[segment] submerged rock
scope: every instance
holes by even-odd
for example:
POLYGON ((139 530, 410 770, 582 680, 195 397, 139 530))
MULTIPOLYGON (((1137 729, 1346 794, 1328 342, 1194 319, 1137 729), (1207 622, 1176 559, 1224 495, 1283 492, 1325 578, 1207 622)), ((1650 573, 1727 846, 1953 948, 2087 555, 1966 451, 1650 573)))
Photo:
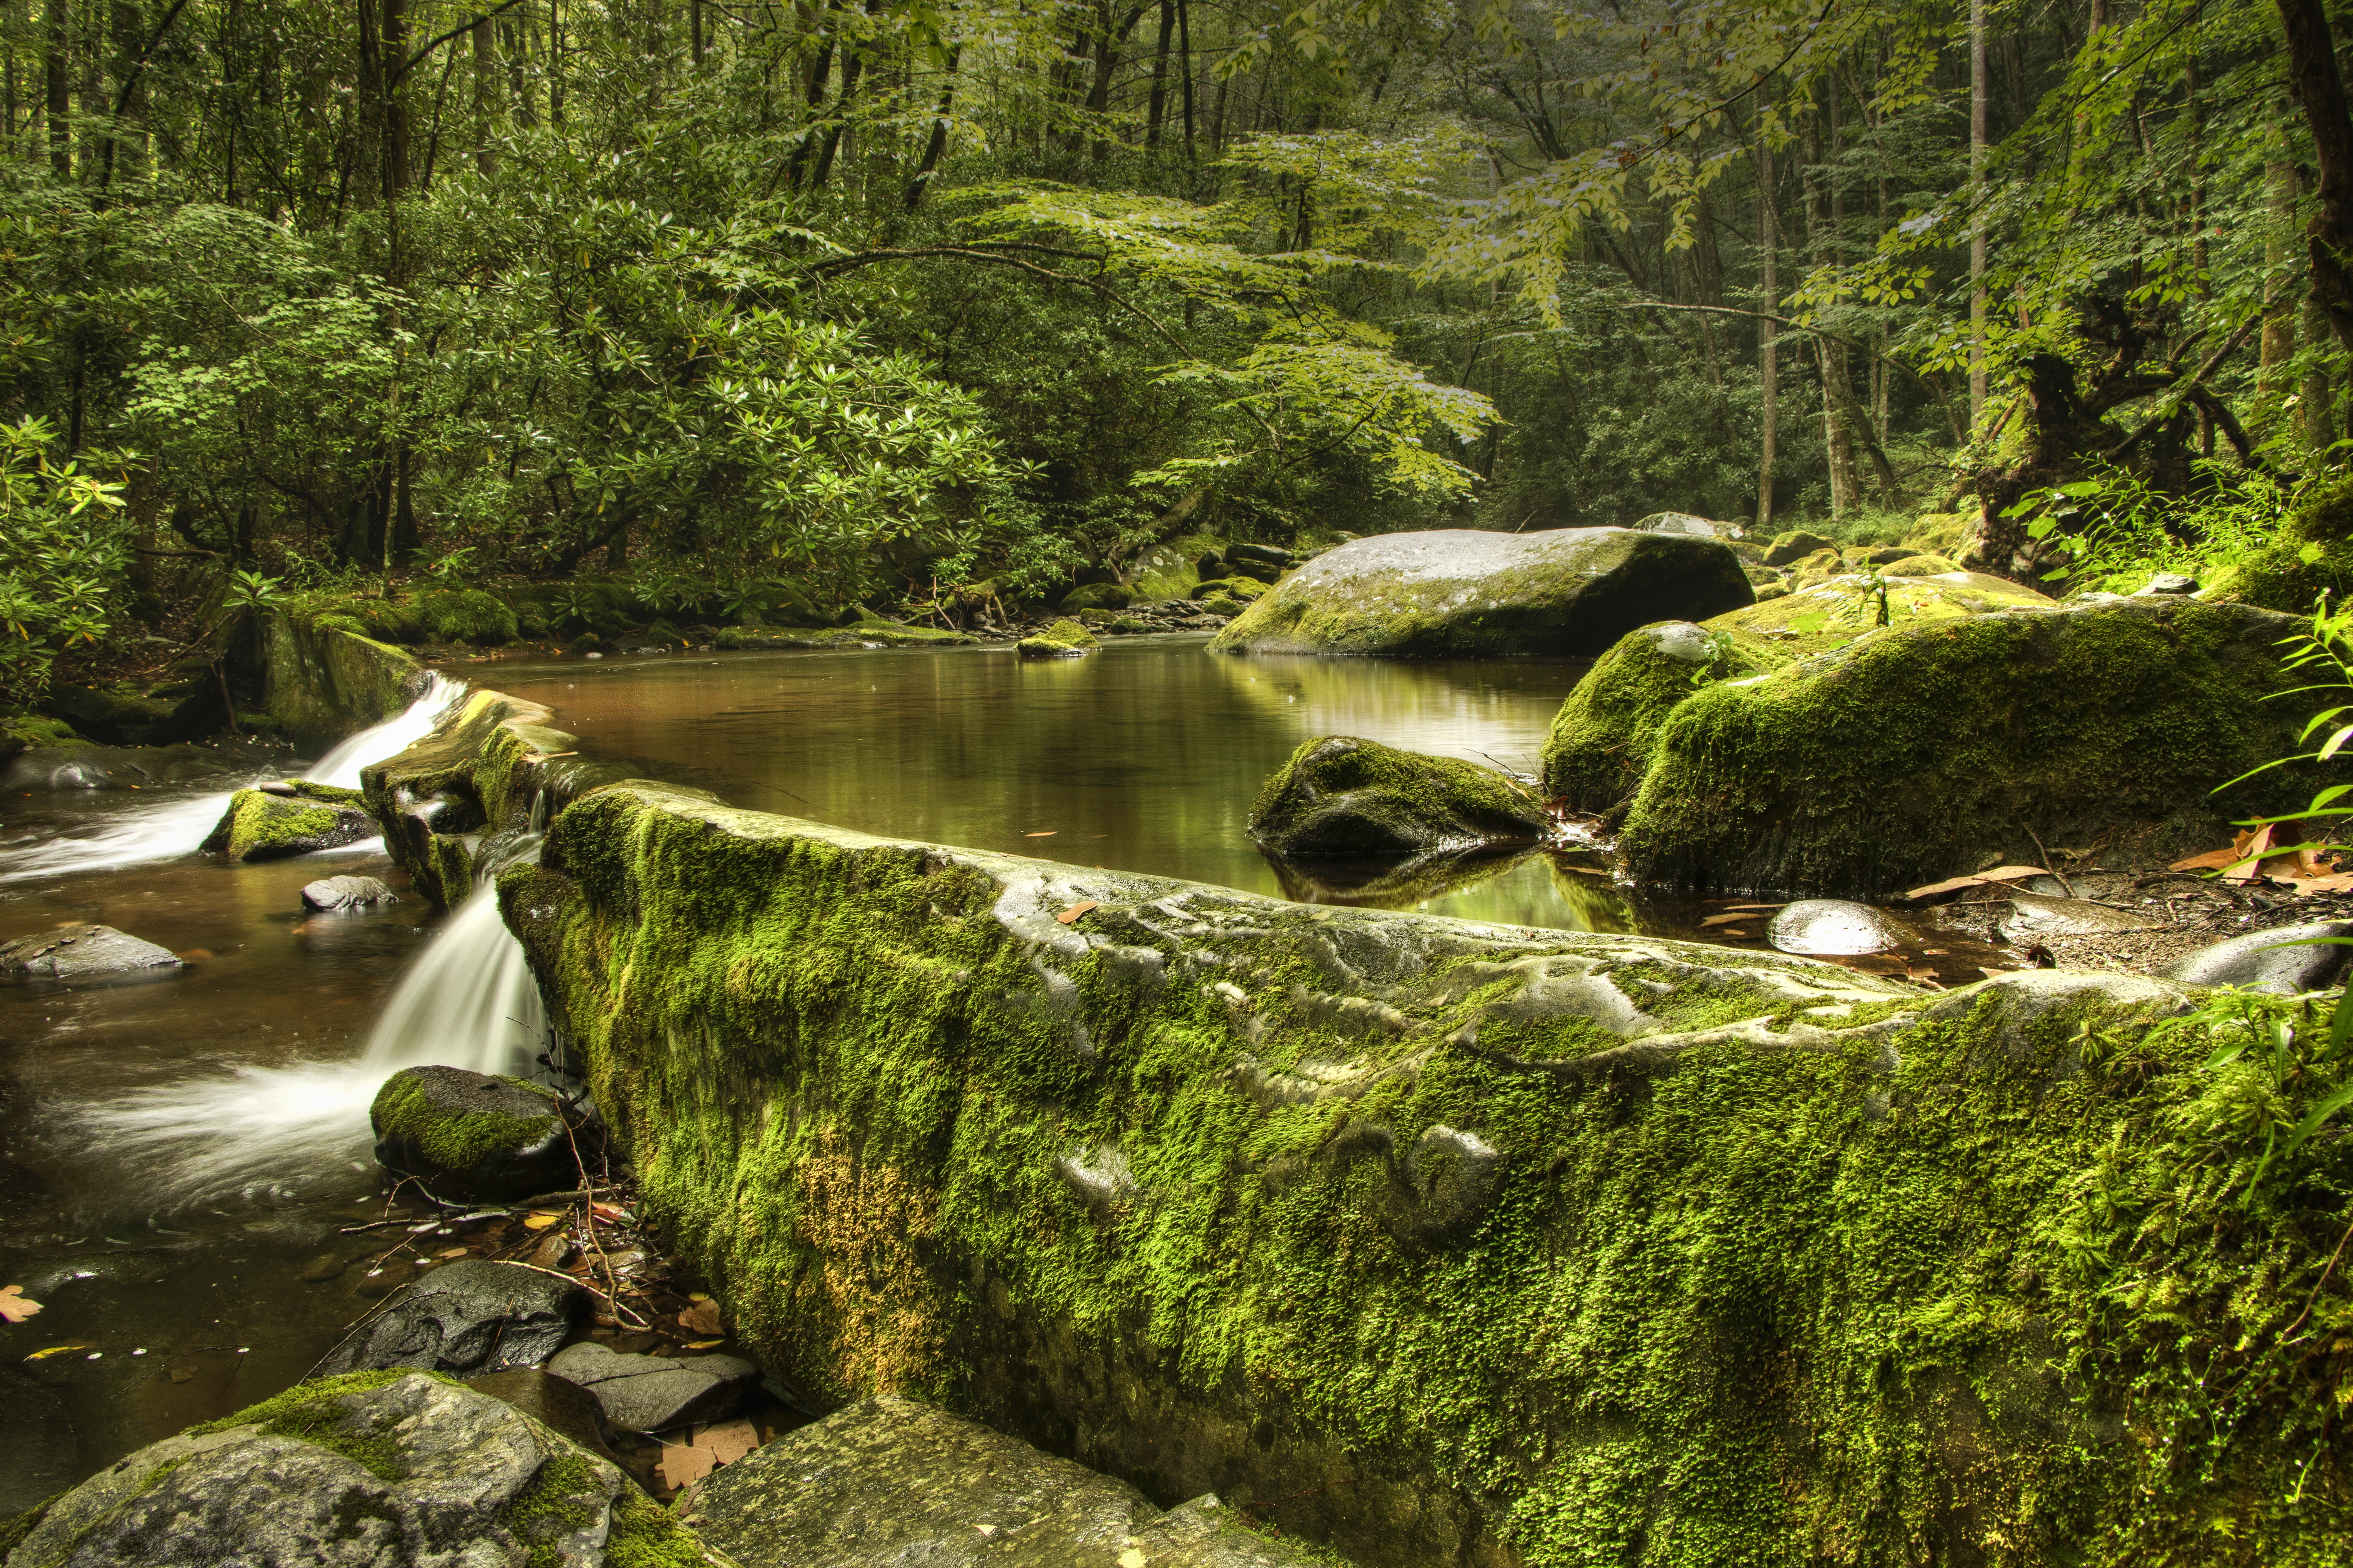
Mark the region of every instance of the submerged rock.
POLYGON ((754 1450, 702 1483, 685 1519, 705 1541, 744 1568, 983 1568, 997 1563, 1050 1568, 1311 1568, 1331 1559, 1248 1529, 1213 1496, 1200 1497, 1164 1513, 1131 1486, 929 1405, 887 1394, 860 1401, 754 1450))
POLYGON ((169 950, 105 925, 71 925, 0 944, 0 975, 72 981, 180 969, 183 961, 169 950))
POLYGON ((1621 639, 1577 680, 1552 723, 1543 752, 1543 782, 1546 795, 1561 798, 1571 811, 1599 813, 1619 805, 1638 786, 1649 765, 1651 742, 1665 716, 1700 688, 1717 680, 1745 678, 1788 661, 1762 640, 1678 620, 1640 628, 1621 639))
POLYGON ((547 1364, 546 1372, 586 1391, 595 1400, 607 1424, 616 1430, 643 1433, 663 1430, 687 1423, 720 1420, 733 1413, 745 1391, 760 1381, 760 1369, 751 1362, 723 1354, 670 1357, 617 1352, 602 1343, 587 1340, 566 1347, 547 1364))
MULTIPOLYGON (((63 1389, 46 1384, 16 1362, 0 1363, 0 1407, 7 1414, 0 1425, 0 1543, 7 1539, 9 1520, 66 1489, 79 1468, 79 1440, 63 1389)), ((0 1561, 5 1561, 8 1548, 0 1544, 0 1561)))
POLYGON ((544 1363, 567 1335, 587 1294, 580 1285, 532 1269, 503 1263, 472 1259, 450 1263, 424 1276, 384 1312, 356 1328, 319 1363, 322 1374, 399 1368, 472 1375, 544 1363))
POLYGON ((1846 646, 1748 680, 1718 683, 1689 697, 1662 722, 1620 846, 1636 879, 1672 885, 1885 897, 2001 853, 2020 836, 2021 810, 2045 843, 2083 843, 2105 836, 2153 858, 2229 837, 2228 819, 2309 795, 2309 780, 2280 769, 2215 796, 2215 787, 2294 749, 2294 710, 2264 698, 2285 686, 2279 647, 2300 622, 2248 606, 2162 598, 1931 618, 1862 634, 1846 646))
POLYGON ((368 908, 399 902, 399 897, 385 883, 375 878, 344 875, 315 880, 305 885, 299 895, 305 909, 316 911, 330 911, 368 908))
POLYGON ((2164 971, 2164 978, 2184 985, 2229 986, 2291 996, 2337 984, 2353 956, 2353 921, 2323 921, 2252 932, 2217 942, 2187 955, 2164 971))
POLYGON ((1888 951, 1903 944, 1911 934, 1895 920, 1870 906, 1839 900, 1809 900, 1788 904, 1773 915, 1767 928, 1767 940, 1778 952, 1818 956, 1854 956, 1888 951))
POLYGON ((543 1563, 571 1568, 693 1568, 702 1555, 691 1533, 642 1495, 619 1468, 493 1396, 423 1374, 359 1374, 303 1384, 265 1403, 137 1450, 0 1533, 5 1568, 107 1564, 126 1568, 513 1568, 543 1563))
POLYGON ((1740 561, 1721 540, 1604 527, 1521 534, 1451 530, 1379 535, 1347 542, 1318 556, 1283 580, 1212 639, 1213 651, 1350 654, 1418 658, 1597 655, 1636 626, 1665 618, 1703 619, 1751 603, 1754 596, 1740 561))
POLYGON ((1088 628, 1077 620, 1065 617, 1058 620, 1043 631, 1019 640, 1016 646, 1019 657, 1035 658, 1074 658, 1098 651, 1101 644, 1088 628))
POLYGON ((280 787, 290 794, 253 788, 236 792, 224 816, 199 847, 205 853, 226 853, 232 860, 250 862, 286 858, 348 845, 378 836, 380 828, 366 811, 361 792, 302 780, 288 780, 280 787))
POLYGON ((591 1119, 573 1111, 554 1090, 517 1079, 487 1075, 450 1066, 407 1068, 389 1077, 375 1095, 369 1112, 378 1163, 401 1174, 416 1177, 438 1197, 466 1201, 502 1201, 577 1185, 579 1175, 575 1147, 594 1142, 596 1133, 591 1119))
POLYGON ((1304 742, 1263 786, 1248 819, 1250 835, 1272 853, 1292 858, 1404 857, 1431 852, 1538 842, 1549 822, 1539 804, 1503 773, 1462 760, 1413 753, 1353 736, 1327 736, 1304 742))

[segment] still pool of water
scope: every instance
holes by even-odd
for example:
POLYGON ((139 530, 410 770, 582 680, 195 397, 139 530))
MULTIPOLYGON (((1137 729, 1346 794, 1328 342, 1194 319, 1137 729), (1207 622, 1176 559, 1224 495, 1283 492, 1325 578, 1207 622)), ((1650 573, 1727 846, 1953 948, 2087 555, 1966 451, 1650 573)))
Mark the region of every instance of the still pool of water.
POLYGON ((1361 902, 1513 924, 1575 929, 1631 930, 1632 912, 1607 881, 1547 854, 1473 863, 1429 884, 1400 883, 1366 868, 1277 868, 1251 843, 1245 826, 1259 788, 1304 738, 1342 733, 1534 773, 1552 717, 1589 661, 1538 660, 1425 663, 1210 656, 1200 636, 1116 638, 1085 659, 1024 660, 1001 647, 498 661, 466 670, 483 684, 546 704, 590 753, 661 778, 710 789, 730 804, 874 833, 1175 877, 1313 901, 1361 902))

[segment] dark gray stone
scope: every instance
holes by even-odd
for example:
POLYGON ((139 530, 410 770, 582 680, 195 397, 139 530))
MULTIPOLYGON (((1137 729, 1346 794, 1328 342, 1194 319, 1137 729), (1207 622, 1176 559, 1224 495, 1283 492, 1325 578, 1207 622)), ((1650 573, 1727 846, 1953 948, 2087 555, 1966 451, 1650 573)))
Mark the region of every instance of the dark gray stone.
POLYGON ((2353 947, 2325 939, 2353 939, 2353 921, 2320 921, 2251 932, 2210 945, 2184 957, 2163 972, 2166 978, 2179 984, 2203 986, 2231 986, 2278 994, 2295 994, 2327 988, 2338 981, 2353 953, 2353 947))
POLYGON ((480 1260, 450 1263, 425 1276, 387 1310, 353 1331, 318 1366, 320 1375, 374 1369, 411 1368, 468 1376, 544 1363, 563 1342, 587 1296, 580 1285, 514 1265, 480 1260))
POLYGON ((1702 620, 1751 605, 1755 595, 1738 557, 1720 540, 1610 527, 1513 534, 1452 529, 1377 535, 1337 546, 1293 571, 1221 632, 1210 646, 1220 652, 1338 654, 1416 658, 1598 655, 1639 626, 1667 619, 1702 620))
POLYGON ((171 971, 182 967, 182 962, 172 951, 104 925, 74 925, 20 939, 0 946, 0 975, 73 981, 171 971))
POLYGON ((1841 900, 1805 900, 1787 905, 1774 915, 1767 928, 1767 940, 1777 950, 1789 953, 1818 956, 1852 956, 1882 952, 1900 946, 1911 933, 1889 915, 1870 906, 1841 900))
POLYGON ((399 902, 398 895, 380 879, 364 876, 340 875, 306 883, 300 894, 305 908, 317 912, 362 909, 399 902))
POLYGON ((287 1400, 305 1404, 296 1419, 249 1419, 218 1431, 184 1434, 137 1450, 51 1502, 5 1558, 9 1568, 518 1568, 526 1562, 597 1568, 608 1562, 693 1562, 696 1548, 684 1531, 643 1499, 618 1468, 491 1394, 413 1374, 369 1390, 298 1390, 243 1416, 285 1415, 287 1400))
POLYGON ((752 1363, 734 1356, 664 1357, 621 1353, 592 1340, 567 1346, 549 1363, 545 1371, 592 1394, 608 1426, 617 1430, 644 1433, 662 1430, 692 1422, 719 1420, 733 1413, 745 1391, 760 1379, 760 1370, 752 1363))
POLYGON ((745 1568, 1301 1568, 1337 1561, 1251 1531, 1210 1495, 1164 1513, 1132 1487, 934 1407, 889 1395, 863 1400, 766 1445, 703 1481, 684 1520, 708 1542, 745 1568))

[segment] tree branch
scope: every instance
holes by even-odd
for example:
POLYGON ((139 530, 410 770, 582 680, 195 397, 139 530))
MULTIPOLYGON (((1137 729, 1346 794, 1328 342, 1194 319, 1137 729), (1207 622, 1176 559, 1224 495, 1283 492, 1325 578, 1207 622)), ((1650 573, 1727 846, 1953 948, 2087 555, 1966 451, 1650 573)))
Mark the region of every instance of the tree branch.
POLYGON ((501 4, 434 38, 423 46, 394 72, 385 84, 387 90, 399 83, 413 68, 421 63, 440 46, 470 32, 480 22, 488 20, 521 4, 524 0, 501 0, 501 4))

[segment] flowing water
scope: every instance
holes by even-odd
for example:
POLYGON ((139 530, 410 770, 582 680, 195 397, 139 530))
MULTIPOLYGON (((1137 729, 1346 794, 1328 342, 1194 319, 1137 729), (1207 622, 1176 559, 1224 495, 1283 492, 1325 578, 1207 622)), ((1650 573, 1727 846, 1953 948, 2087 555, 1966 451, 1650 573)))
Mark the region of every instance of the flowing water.
MULTIPOLYGON (((0 1281, 45 1304, 39 1316, 0 1330, 0 1401, 69 1415, 76 1435, 21 1416, 0 1424, 0 1515, 180 1426, 251 1404, 296 1381, 372 1301, 376 1260, 421 1240, 402 1231, 341 1234, 385 1212, 384 1183, 368 1158, 367 1104, 396 1067, 436 1062, 515 1072, 540 1049, 543 1020, 521 952, 485 898, 436 921, 419 898, 361 913, 304 914, 301 884, 340 871, 406 881, 375 844, 257 866, 194 854, 240 778, 210 786, 16 801, 0 852, 0 940, 68 923, 107 922, 184 953, 186 968, 142 981, 0 985, 0 1281)), ((1549 721, 1584 666, 1555 661, 1409 665, 1369 661, 1211 658, 1194 637, 1124 638, 1086 660, 1027 662, 996 647, 496 661, 485 683, 547 703, 588 754, 713 791, 733 804, 884 834, 1211 881, 1277 896, 1380 904, 1534 927, 1698 931, 1692 910, 1634 903, 1569 858, 1536 853, 1402 880, 1361 867, 1283 870, 1259 855, 1244 828, 1258 787, 1303 738, 1341 732, 1533 773, 1549 721)), ((463 688, 442 680, 408 712, 340 746, 308 775, 340 784, 421 734, 463 688)))

